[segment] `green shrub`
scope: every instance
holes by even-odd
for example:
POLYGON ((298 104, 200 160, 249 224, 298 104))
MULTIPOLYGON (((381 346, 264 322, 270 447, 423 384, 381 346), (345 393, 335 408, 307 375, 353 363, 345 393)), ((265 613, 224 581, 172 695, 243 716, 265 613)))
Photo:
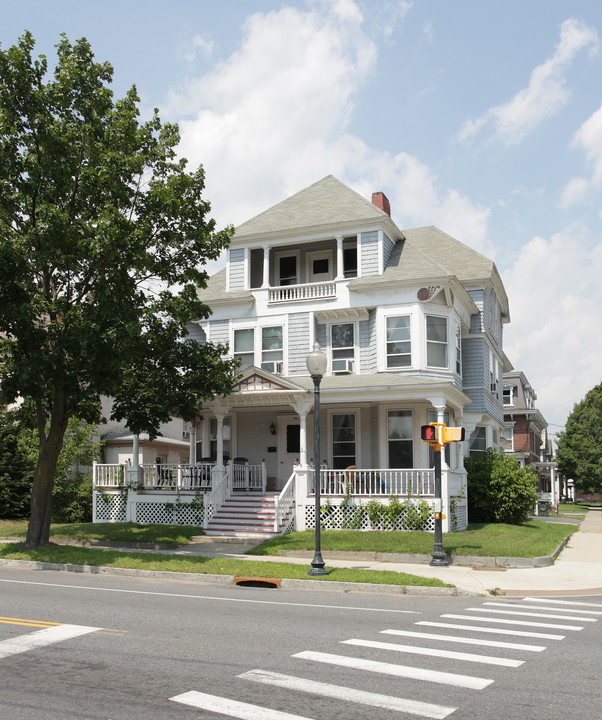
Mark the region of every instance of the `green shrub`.
POLYGON ((61 475, 56 477, 53 492, 52 523, 92 522, 92 476, 91 472, 86 473, 78 472, 70 476, 61 475))
POLYGON ((536 476, 529 468, 523 467, 514 459, 502 453, 489 449, 483 453, 472 455, 466 459, 465 464, 467 470, 468 504, 469 522, 488 522, 513 524, 517 525, 525 522, 536 502, 536 476))

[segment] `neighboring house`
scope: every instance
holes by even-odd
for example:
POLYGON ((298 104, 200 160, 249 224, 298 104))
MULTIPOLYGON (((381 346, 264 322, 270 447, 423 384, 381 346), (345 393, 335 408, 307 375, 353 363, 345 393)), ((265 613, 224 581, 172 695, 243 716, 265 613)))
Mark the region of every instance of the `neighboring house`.
POLYGON ((530 466, 538 478, 538 490, 540 495, 548 497, 554 505, 558 499, 558 479, 556 475, 556 465, 553 461, 553 450, 551 441, 548 437, 548 425, 542 414, 536 407, 537 395, 522 371, 514 370, 503 373, 504 432, 502 438, 502 449, 517 460, 521 466, 530 466))
MULTIPOLYGON (((314 496, 313 384, 305 360, 317 341, 329 360, 321 385, 321 488, 330 514, 325 526, 340 527, 345 518, 340 504, 365 502, 376 498, 386 503, 391 493, 433 506, 433 459, 429 446, 420 440, 420 426, 432 421, 465 426, 467 441, 446 448, 442 471, 444 530, 467 526, 464 454, 498 446, 504 420, 502 401, 503 324, 509 322, 508 300, 495 263, 433 226, 401 231, 391 219, 388 199, 376 192, 370 202, 330 175, 239 226, 232 239, 225 268, 212 276, 198 296, 213 309, 211 317, 192 325, 189 332, 201 342, 224 343, 241 363, 241 375, 231 394, 206 404, 194 428, 195 464, 211 468, 211 492, 205 496, 205 523, 210 531, 220 508, 237 489, 276 492, 277 515, 272 528, 280 532, 283 523, 301 529, 315 525, 314 496)), ((177 477, 182 487, 199 488, 193 466, 177 477)))

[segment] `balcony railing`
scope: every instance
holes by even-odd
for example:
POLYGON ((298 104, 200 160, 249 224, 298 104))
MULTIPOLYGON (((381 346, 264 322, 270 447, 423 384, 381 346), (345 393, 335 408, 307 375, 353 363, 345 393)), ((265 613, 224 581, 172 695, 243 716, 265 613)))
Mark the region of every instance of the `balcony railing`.
POLYGON ((274 287, 269 289, 268 302, 272 304, 301 301, 308 301, 327 298, 336 298, 336 285, 335 281, 326 281, 324 282, 312 283, 274 287))

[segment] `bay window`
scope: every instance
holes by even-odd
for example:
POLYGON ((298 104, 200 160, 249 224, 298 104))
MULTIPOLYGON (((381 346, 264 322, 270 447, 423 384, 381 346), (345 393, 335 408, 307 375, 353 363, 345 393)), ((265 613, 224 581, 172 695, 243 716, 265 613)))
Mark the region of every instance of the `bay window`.
POLYGON ((387 359, 387 368, 407 367, 411 366, 411 340, 410 315, 388 317, 386 321, 387 359))
POLYGON ((448 368, 448 341, 447 318, 438 316, 426 316, 427 356, 427 366, 431 367, 448 368))

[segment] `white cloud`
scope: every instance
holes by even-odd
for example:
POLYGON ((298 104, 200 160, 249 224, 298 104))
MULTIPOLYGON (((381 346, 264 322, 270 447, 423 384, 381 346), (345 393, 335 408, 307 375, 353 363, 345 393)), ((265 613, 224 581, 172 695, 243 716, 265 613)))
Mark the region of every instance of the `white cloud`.
POLYGON ((510 269, 502 274, 510 301, 511 321, 506 332, 505 351, 515 368, 523 371, 532 383, 538 396, 537 406, 549 423, 563 425, 575 402, 582 399, 586 392, 602 380, 602 335, 598 331, 600 326, 599 311, 602 304, 602 285, 598 282, 602 268, 602 242, 594 240, 583 227, 572 225, 548 239, 535 237, 521 249, 510 269))
POLYGON ((568 19, 561 25, 560 40, 553 55, 547 60, 532 71, 528 86, 519 91, 511 100, 491 108, 482 117, 467 120, 458 134, 458 139, 467 140, 472 138, 485 128, 490 127, 494 136, 507 145, 517 144, 544 120, 557 114, 568 103, 570 92, 566 85, 566 74, 570 65, 579 51, 586 48, 595 49, 598 45, 598 34, 595 28, 590 27, 579 19, 568 19))
MULTIPOLYGON (((169 115, 176 118, 189 117, 179 122, 182 136, 181 154, 189 159, 193 168, 201 162, 206 169, 207 191, 217 222, 238 224, 328 174, 335 175, 370 199, 372 191, 383 190, 391 200, 394 218, 401 227, 434 224, 481 250, 485 241, 488 210, 474 205, 455 191, 442 190, 430 169, 416 158, 403 152, 395 156, 371 147, 369 139, 362 140, 348 131, 359 92, 377 67, 377 45, 366 32, 364 20, 357 5, 349 0, 335 3, 316 2, 310 11, 288 8, 264 14, 258 13, 247 18, 242 45, 229 59, 170 97, 169 115)), ((411 6, 407 3, 396 4, 400 17, 411 6)))
POLYGON ((588 197, 590 190, 602 189, 602 104, 583 124, 574 135, 572 141, 572 146, 585 152, 586 159, 592 170, 590 178, 573 178, 568 182, 563 191, 560 202, 561 207, 566 208, 577 203, 585 201, 588 197))

